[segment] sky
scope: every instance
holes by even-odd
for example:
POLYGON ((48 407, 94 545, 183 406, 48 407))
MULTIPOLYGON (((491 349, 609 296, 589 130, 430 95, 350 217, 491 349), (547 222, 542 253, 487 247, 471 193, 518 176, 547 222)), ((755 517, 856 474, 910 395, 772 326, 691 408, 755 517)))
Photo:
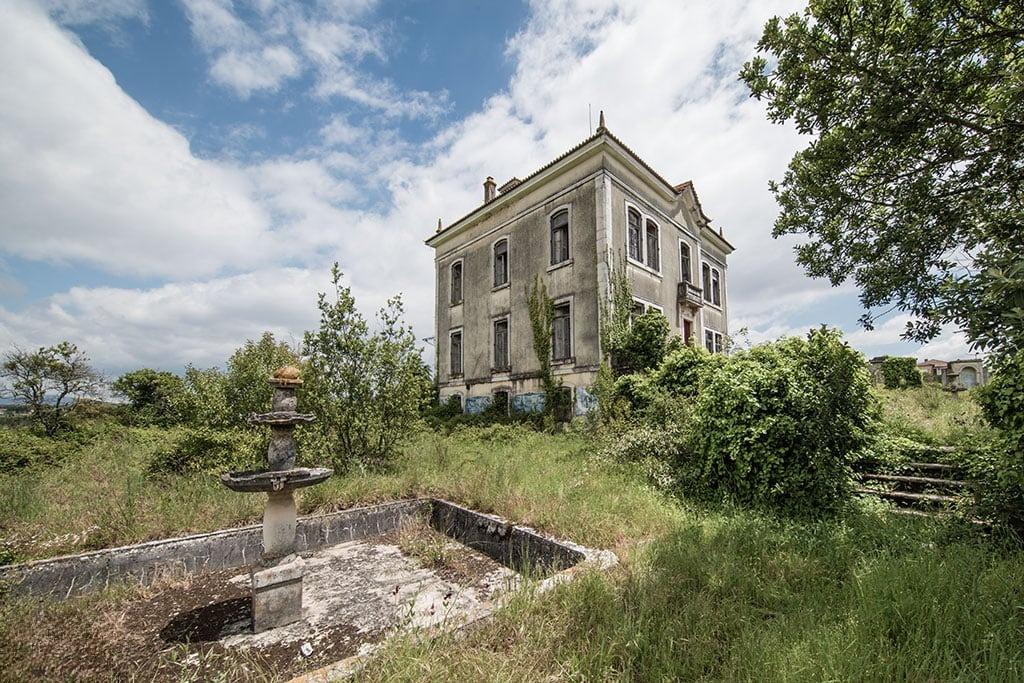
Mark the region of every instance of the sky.
POLYGON ((0 5, 0 350, 74 341, 109 375, 140 367, 222 366, 233 350, 266 330, 291 343, 318 324, 317 294, 328 289, 330 264, 338 262, 363 314, 370 319, 389 296, 402 294, 407 320, 424 341, 433 334, 433 251, 423 243, 441 219, 446 225, 481 203, 483 178, 522 177, 586 138, 602 109, 609 129, 673 183, 692 179, 707 213, 737 248, 729 263, 730 328, 743 344, 759 343, 826 324, 844 329, 850 342, 869 356, 885 353, 947 358, 969 355, 963 336, 950 331, 924 347, 899 341, 908 318, 897 313, 865 332, 855 288, 808 279, 794 261, 795 237, 774 240, 770 232, 778 210, 767 184, 781 177, 791 156, 808 142, 789 127, 767 123, 763 104, 751 99, 736 73, 753 52, 766 19, 799 10, 803 3, 784 0, 560 0, 485 2, 461 0, 4 0, 0 5))

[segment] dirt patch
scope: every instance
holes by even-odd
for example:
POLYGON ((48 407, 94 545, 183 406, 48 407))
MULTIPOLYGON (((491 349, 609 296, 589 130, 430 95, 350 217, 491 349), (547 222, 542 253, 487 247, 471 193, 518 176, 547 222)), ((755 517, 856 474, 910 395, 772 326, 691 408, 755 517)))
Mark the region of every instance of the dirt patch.
POLYGON ((454 540, 431 527, 425 520, 419 519, 407 523, 397 530, 378 537, 375 543, 397 545, 406 555, 415 559, 423 566, 430 569, 439 577, 462 587, 492 592, 494 577, 506 569, 499 562, 454 540))
POLYGON ((245 583, 229 581, 238 572, 226 570, 165 581, 145 589, 126 590, 62 602, 22 599, 0 610, 0 681, 48 680, 94 681, 202 681, 214 678, 235 681, 267 681, 295 675, 356 653, 362 643, 379 640, 384 633, 366 633, 344 624, 317 633, 316 646, 308 658, 300 652, 301 643, 274 643, 248 648, 226 648, 217 640, 250 629, 250 601, 245 583))

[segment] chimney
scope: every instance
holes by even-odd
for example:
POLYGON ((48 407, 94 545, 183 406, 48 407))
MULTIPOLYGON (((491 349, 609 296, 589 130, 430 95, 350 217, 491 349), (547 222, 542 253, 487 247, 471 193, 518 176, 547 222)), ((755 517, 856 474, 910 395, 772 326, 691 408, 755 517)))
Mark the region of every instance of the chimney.
POLYGON ((484 190, 484 203, 487 203, 493 200, 496 196, 496 184, 492 176, 488 176, 483 184, 484 190))

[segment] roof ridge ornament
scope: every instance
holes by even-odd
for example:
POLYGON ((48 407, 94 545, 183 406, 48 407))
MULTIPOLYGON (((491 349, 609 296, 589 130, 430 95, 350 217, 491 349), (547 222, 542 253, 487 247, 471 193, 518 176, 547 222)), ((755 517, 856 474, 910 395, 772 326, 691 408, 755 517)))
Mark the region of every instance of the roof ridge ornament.
POLYGON ((596 133, 599 134, 607 133, 607 129, 605 121, 604 111, 600 109, 599 116, 599 124, 596 133))

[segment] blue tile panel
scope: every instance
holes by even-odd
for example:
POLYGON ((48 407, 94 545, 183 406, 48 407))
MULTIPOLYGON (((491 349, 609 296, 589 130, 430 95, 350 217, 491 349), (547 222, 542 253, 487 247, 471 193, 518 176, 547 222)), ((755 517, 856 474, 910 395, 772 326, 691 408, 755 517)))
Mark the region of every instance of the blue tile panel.
POLYGON ((512 408, 514 412, 529 413, 539 413, 544 410, 545 398, 543 392, 537 392, 535 393, 524 393, 513 396, 512 401, 512 408))
POLYGON ((469 414, 480 414, 490 406, 492 402, 492 396, 476 396, 474 397, 468 397, 465 401, 465 412, 469 414))

